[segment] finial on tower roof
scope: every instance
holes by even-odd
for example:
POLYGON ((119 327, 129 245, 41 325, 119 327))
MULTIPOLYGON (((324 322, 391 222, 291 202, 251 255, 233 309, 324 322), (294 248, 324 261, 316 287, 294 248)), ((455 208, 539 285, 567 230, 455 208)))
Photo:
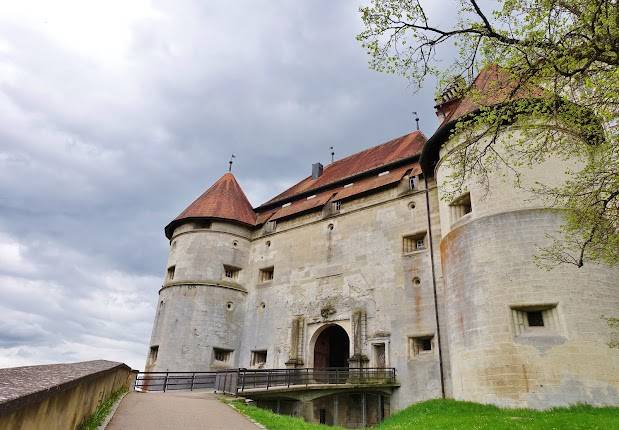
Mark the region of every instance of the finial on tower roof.
POLYGON ((418 114, 415 110, 414 112, 412 112, 415 117, 416 125, 416 129, 418 132, 420 128, 419 127, 419 119, 418 114))
POLYGON ((334 161, 334 154, 335 156, 334 147, 332 146, 330 146, 331 154, 331 163, 335 162, 334 161))
POLYGON ((235 154, 232 154, 230 159, 229 161, 229 165, 228 172, 231 172, 233 163, 233 159, 235 158, 235 154))

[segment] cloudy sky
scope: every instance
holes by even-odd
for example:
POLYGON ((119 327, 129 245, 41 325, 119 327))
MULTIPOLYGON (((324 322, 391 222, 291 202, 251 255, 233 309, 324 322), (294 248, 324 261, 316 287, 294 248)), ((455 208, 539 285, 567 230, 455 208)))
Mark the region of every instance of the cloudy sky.
POLYGON ((403 79, 368 70, 366 54, 354 38, 361 28, 358 1, 313 0, 304 2, 279 0, 225 1, 30 1, 0 1, 0 367, 102 358, 124 362, 143 369, 158 290, 162 281, 168 245, 162 228, 199 194, 226 171, 229 154, 237 154, 234 172, 253 204, 258 205, 310 173, 312 162, 329 160, 329 146, 335 146, 337 159, 414 130, 413 110, 420 113, 422 130, 429 136, 437 125, 432 108, 433 82, 416 95, 403 79))

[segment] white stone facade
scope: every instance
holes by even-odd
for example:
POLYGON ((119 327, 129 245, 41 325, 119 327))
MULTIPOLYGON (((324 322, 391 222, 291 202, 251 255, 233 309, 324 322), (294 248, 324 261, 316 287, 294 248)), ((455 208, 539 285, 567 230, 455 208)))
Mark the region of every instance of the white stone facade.
MULTIPOLYGON (((550 272, 539 269, 532 260, 547 233, 555 232, 561 224, 561 211, 547 209, 497 174, 492 179, 490 192, 484 199, 474 183, 469 184, 472 211, 456 221, 448 202, 440 200, 440 190, 449 172, 440 161, 426 191, 423 178, 417 190, 410 191, 408 175, 398 183, 344 201, 338 214, 325 216, 320 210, 280 220, 274 233, 215 219, 208 226, 187 222, 174 229, 166 272, 174 266, 173 280, 168 276, 159 293, 159 304, 150 345, 157 348, 157 358, 148 358, 147 371, 197 371, 233 367, 252 367, 252 352, 266 350, 265 368, 313 367, 316 337, 324 328, 337 323, 350 337, 350 357, 360 356, 366 367, 378 366, 377 351, 384 345, 384 366, 396 368, 400 387, 394 391, 390 405, 395 411, 414 402, 442 396, 436 307, 439 312, 443 384, 446 397, 510 406, 545 407, 575 403, 619 404, 619 351, 608 348, 611 333, 602 316, 616 315, 619 310, 619 269, 589 264, 582 268, 558 267, 550 272), (403 238, 409 236, 425 241, 421 249, 404 253, 403 238), (545 327, 526 327, 527 312, 544 317, 545 327), (431 351, 421 351, 415 339, 430 339, 431 351), (260 270, 273 268, 273 280, 261 281, 260 270), (237 270, 234 279, 226 278, 224 266, 237 270), (434 251, 434 276, 432 268, 430 249, 434 251)), ((526 173, 529 180, 560 177, 566 165, 553 160, 526 173)))

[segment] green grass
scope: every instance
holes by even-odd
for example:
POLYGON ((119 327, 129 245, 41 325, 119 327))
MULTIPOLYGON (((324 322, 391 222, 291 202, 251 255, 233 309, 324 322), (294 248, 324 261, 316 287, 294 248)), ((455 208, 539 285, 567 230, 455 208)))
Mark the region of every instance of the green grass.
POLYGON ((619 429, 619 408, 596 408, 585 405, 579 405, 568 408, 558 408, 542 411, 526 409, 502 409, 494 406, 451 400, 430 400, 409 407, 395 414, 375 428, 383 430, 410 429, 422 429, 426 430, 441 429, 459 430, 470 429, 481 430, 524 429, 565 430, 588 429, 598 429, 602 430, 619 429))
MULTIPOLYGON (((423 430, 498 430, 506 429, 513 430, 525 429, 542 430, 578 430, 582 429, 595 430, 606 430, 619 429, 619 408, 596 408, 584 405, 540 411, 525 409, 502 409, 494 406, 451 400, 430 400, 409 407, 393 415, 373 428, 377 430, 398 430, 402 429, 423 430)), ((243 413, 271 430, 312 430, 341 429, 341 427, 333 427, 305 422, 299 418, 278 415, 270 411, 247 405, 242 401, 237 400, 229 402, 243 413)))
POLYGON ((306 422, 301 418, 279 415, 268 410, 245 404, 243 400, 236 400, 230 401, 225 399, 223 400, 232 405, 245 415, 253 419, 257 422, 263 425, 270 430, 325 430, 344 429, 341 427, 330 426, 306 422))
POLYGON ((78 427, 78 430, 95 430, 98 426, 102 424, 105 419, 109 414, 113 406, 118 399, 129 390, 125 387, 124 387, 114 392, 104 401, 100 404, 92 415, 78 427))

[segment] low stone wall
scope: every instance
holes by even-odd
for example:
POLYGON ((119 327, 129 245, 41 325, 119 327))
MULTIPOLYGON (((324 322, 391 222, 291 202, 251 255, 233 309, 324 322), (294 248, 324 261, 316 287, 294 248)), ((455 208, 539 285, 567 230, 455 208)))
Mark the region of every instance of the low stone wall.
POLYGON ((85 362, 21 367, 0 369, 0 430, 32 429, 59 430, 75 429, 93 413, 101 402, 108 398, 110 394, 124 386, 130 387, 135 376, 128 366, 122 363, 100 360, 85 362))

